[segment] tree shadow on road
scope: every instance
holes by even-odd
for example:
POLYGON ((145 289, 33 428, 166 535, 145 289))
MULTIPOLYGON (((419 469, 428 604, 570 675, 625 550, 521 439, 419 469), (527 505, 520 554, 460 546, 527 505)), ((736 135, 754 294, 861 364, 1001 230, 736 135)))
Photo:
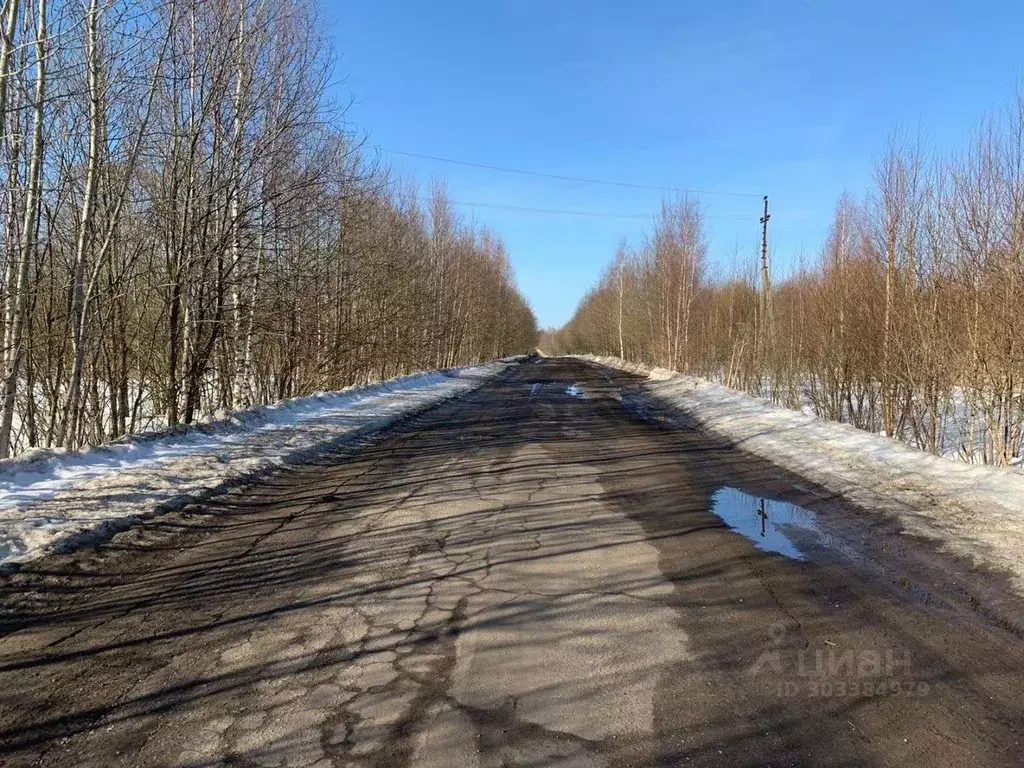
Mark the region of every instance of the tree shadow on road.
POLYGON ((586 366, 564 362, 510 372, 499 384, 418 416, 384 439, 368 440, 357 453, 342 447, 203 504, 155 519, 93 550, 43 558, 1 582, 0 757, 12 765, 31 764, 43 756, 119 755, 123 764, 261 765, 301 759, 361 759, 375 765, 407 764, 425 724, 448 714, 469 726, 479 754, 500 764, 798 765, 949 764, 970 754, 970 743, 938 750, 949 735, 980 727, 997 755, 1007 727, 1022 723, 1013 685, 1019 680, 1020 648, 996 627, 986 631, 870 582, 852 582, 847 562, 798 562, 758 551, 709 512, 710 497, 724 484, 834 514, 858 514, 827 494, 695 431, 653 426, 630 417, 594 382, 592 399, 538 397, 532 383, 553 390, 590 375, 586 366), (540 627, 546 647, 603 648, 606 638, 579 617, 608 610, 609 602, 667 612, 684 647, 670 660, 647 658, 639 647, 632 665, 593 664, 586 673, 531 686, 521 703, 499 695, 485 707, 466 703, 449 690, 460 636, 484 637, 521 679, 547 671, 544 652, 522 662, 521 643, 540 627), (612 701, 653 682, 652 729, 587 739, 540 725, 612 701), (657 569, 620 569, 584 593, 538 589, 532 582, 500 596, 517 574, 542 573, 554 563, 626 559, 640 544, 656 549, 657 569), (833 649, 859 661, 891 651, 902 666, 882 674, 807 666, 833 649), (928 695, 899 691, 862 693, 868 682, 925 684, 928 695), (372 721, 349 703, 370 700, 391 711, 372 721), (614 514, 566 514, 570 510, 610 510, 614 514), (839 680, 860 684, 838 693, 839 680))

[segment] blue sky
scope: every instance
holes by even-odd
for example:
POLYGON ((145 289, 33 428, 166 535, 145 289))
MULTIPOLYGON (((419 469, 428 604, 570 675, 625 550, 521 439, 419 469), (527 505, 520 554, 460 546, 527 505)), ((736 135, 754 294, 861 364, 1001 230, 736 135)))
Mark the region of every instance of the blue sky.
MULTIPOLYGON (((324 25, 339 55, 336 97, 353 102, 346 117, 375 147, 570 176, 755 195, 702 195, 711 237, 711 258, 725 269, 737 259, 750 260, 758 236, 759 194, 771 196, 773 264, 780 273, 818 250, 838 194, 846 188, 859 197, 870 187, 872 165, 895 128, 920 134, 935 148, 961 147, 984 114, 1007 105, 1022 77, 1024 2, 778 0, 432 0, 323 0, 324 25)), ((610 259, 621 236, 638 241, 650 225, 643 219, 564 216, 461 206, 464 213, 495 230, 507 243, 520 285, 543 325, 561 325, 610 259)), ((398 155, 382 155, 393 166, 425 183, 432 175, 444 178, 455 201, 620 214, 654 214, 662 192, 522 176, 398 155)))

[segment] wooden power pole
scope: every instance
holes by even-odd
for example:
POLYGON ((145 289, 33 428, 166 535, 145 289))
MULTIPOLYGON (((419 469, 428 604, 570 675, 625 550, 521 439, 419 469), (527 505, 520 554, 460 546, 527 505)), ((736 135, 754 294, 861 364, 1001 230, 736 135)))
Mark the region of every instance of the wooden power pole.
POLYGON ((770 319, 771 290, 767 254, 767 229, 770 218, 768 202, 768 198, 766 194, 763 198, 763 214, 760 220, 762 227, 761 256, 761 303, 760 334, 759 345, 762 351, 766 351, 770 343, 771 326, 770 319))
POLYGON ((762 225, 761 260, 762 278, 762 286, 766 291, 769 286, 768 277, 767 254, 767 226, 770 219, 768 204, 768 196, 763 196, 763 215, 759 220, 762 225))

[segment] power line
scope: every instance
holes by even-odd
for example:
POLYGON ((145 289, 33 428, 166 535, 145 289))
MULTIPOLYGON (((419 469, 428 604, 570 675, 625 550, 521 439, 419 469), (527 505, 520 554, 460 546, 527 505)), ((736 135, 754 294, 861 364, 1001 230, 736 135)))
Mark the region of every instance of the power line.
POLYGON ((648 185, 626 182, 579 177, 498 166, 417 153, 395 150, 377 146, 378 150, 385 153, 430 160, 440 162, 495 171, 569 181, 668 192, 679 192, 708 195, 734 196, 741 197, 761 197, 760 194, 736 192, 707 190, 648 185))
MULTIPOLYGON (((595 212, 575 210, 529 207, 457 200, 450 200, 449 202, 456 205, 523 212, 605 218, 636 219, 649 220, 653 218, 655 214, 616 213, 612 212, 595 212)), ((706 219, 727 220, 753 220, 753 215, 735 214, 705 216, 706 219)), ((429 197, 423 199, 429 201, 429 197)))

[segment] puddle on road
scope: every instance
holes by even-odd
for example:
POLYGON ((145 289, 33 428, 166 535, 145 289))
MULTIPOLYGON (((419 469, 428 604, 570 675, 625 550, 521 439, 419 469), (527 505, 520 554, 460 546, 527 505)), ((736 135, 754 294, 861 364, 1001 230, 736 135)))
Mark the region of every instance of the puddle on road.
MULTIPOLYGON (((841 555, 840 560, 871 566, 855 543, 833 531, 830 521, 821 521, 816 513, 788 502, 752 495, 731 487, 720 487, 712 494, 710 510, 733 530, 747 538, 760 550, 777 553, 794 560, 803 561, 833 560, 835 555, 841 555)), ((889 571, 888 580, 919 602, 943 609, 950 609, 950 605, 897 570, 889 571)))
POLYGON ((716 489, 711 498, 710 510, 732 529, 749 539, 760 549, 778 553, 795 560, 807 560, 806 556, 786 533, 786 529, 791 526, 813 534, 815 538, 821 538, 822 534, 815 513, 787 502, 753 496, 730 486, 716 489))
MULTIPOLYGON (((574 383, 565 388, 564 395, 578 399, 588 399, 588 395, 578 383, 574 383)), ((542 392, 543 383, 539 382, 535 382, 528 385, 530 389, 530 398, 538 396, 542 392)))

